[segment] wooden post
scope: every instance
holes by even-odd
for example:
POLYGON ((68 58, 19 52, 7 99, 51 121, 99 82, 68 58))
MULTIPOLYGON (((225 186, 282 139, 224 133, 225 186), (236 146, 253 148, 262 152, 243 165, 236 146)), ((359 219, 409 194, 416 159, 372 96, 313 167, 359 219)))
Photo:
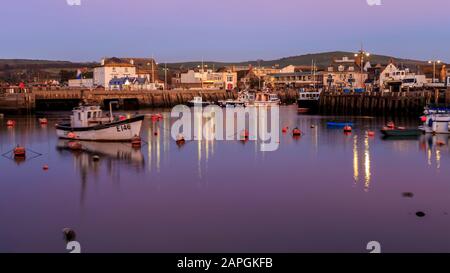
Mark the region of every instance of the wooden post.
POLYGON ((445 93, 445 100, 446 106, 450 106, 450 87, 448 88, 447 89, 445 93))

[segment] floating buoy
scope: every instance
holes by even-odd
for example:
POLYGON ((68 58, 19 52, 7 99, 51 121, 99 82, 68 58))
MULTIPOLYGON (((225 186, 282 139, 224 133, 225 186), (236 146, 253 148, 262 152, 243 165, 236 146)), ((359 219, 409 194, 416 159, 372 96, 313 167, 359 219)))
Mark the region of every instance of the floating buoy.
POLYGON ((420 211, 418 212, 416 212, 416 216, 421 218, 425 216, 426 214, 424 212, 420 211))
POLYGON ((282 129, 282 133, 287 133, 287 132, 289 128, 290 127, 283 127, 282 129))
POLYGON ((241 131, 240 136, 241 140, 248 140, 249 138, 249 132, 246 128, 245 130, 241 131))
POLYGON ((73 132, 69 132, 67 135, 68 138, 72 139, 76 138, 76 134, 73 132))
POLYGON ((96 162, 100 160, 100 157, 98 155, 94 155, 92 159, 94 159, 92 160, 96 162))
POLYGON ((127 117, 122 115, 119 116, 119 121, 123 121, 127 119, 127 117))
POLYGON ((438 141, 437 140, 436 145, 441 146, 445 146, 446 145, 444 141, 438 141))
POLYGON ((6 124, 8 127, 14 127, 16 123, 16 122, 12 120, 8 120, 6 124))
POLYGON ((82 147, 81 143, 74 141, 72 141, 67 144, 70 149, 73 150, 81 150, 82 148, 82 147))
POLYGON ((163 119, 163 116, 160 114, 152 114, 151 117, 152 122, 156 122, 163 119))
POLYGON ((39 121, 40 124, 43 125, 47 125, 48 124, 48 120, 45 118, 40 118, 39 121))
POLYGON ((292 132, 292 135, 295 136, 301 136, 302 135, 302 131, 300 129, 296 128, 294 128, 292 132))
POLYGON ((18 145, 14 148, 13 153, 15 158, 25 158, 26 156, 26 151, 25 147, 23 147, 18 145))
POLYGON ((343 129, 344 133, 347 133, 352 132, 352 127, 348 125, 345 125, 343 129))
POLYGON ((185 143, 185 139, 183 135, 182 134, 178 134, 177 136, 176 143, 180 145, 180 144, 184 144, 185 143))
POLYGON ((427 117, 425 116, 423 116, 420 118, 423 123, 425 123, 427 121, 427 117))
POLYGON ((43 170, 46 171, 50 168, 49 167, 46 163, 43 167, 43 170))
POLYGON ((405 192, 401 195, 404 197, 407 198, 411 198, 415 195, 411 192, 405 192))
POLYGON ((386 126, 387 128, 391 129, 395 129, 395 125, 394 122, 390 121, 389 121, 386 126))
POLYGON ((65 228, 61 231, 63 232, 64 240, 67 242, 75 241, 76 237, 76 234, 74 230, 70 228, 65 228))
POLYGON ((142 142, 140 137, 136 135, 136 136, 133 137, 131 141, 132 147, 138 148, 141 147, 141 142, 142 142))
POLYGON ((367 134, 369 137, 374 137, 375 136, 375 132, 373 131, 368 131, 367 134))

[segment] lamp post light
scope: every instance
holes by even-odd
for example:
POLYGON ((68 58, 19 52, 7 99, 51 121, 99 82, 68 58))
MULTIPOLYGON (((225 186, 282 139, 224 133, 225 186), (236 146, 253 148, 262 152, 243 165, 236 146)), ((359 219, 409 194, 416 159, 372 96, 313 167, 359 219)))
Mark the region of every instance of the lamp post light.
POLYGON ((428 61, 429 64, 433 64, 433 83, 435 83, 435 78, 436 68, 436 64, 440 64, 441 62, 441 60, 432 60, 428 61))
POLYGON ((163 69, 164 73, 164 77, 165 79, 164 81, 165 83, 164 87, 167 91, 168 89, 167 74, 167 73, 169 69, 167 68, 167 64, 166 62, 163 69))
POLYGON ((201 87, 202 91, 204 87, 203 83, 204 81, 204 73, 205 67, 207 70, 208 65, 207 65, 203 63, 203 59, 202 62, 202 64, 197 66, 198 69, 201 70, 201 87))
POLYGON ((360 71, 361 83, 361 87, 364 87, 363 78, 364 63, 364 59, 365 57, 369 58, 370 57, 370 53, 365 51, 362 49, 357 53, 355 53, 355 57, 360 57, 360 71))

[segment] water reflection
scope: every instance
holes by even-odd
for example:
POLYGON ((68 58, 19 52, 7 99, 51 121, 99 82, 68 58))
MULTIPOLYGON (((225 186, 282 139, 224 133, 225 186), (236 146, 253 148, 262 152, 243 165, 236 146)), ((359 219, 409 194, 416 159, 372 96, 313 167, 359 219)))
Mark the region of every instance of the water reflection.
POLYGON ((432 166, 435 165, 436 169, 440 170, 441 166, 442 154, 449 154, 450 151, 449 146, 450 140, 450 136, 446 135, 425 135, 420 138, 419 145, 419 149, 425 151, 428 166, 432 166))
POLYGON ((88 176, 97 179, 101 176, 101 170, 106 169, 106 172, 113 182, 119 183, 121 179, 120 173, 124 165, 129 168, 133 168, 135 172, 139 172, 143 170, 145 165, 144 157, 140 149, 133 148, 131 143, 120 143, 98 142, 63 140, 57 140, 57 151, 63 156, 73 156, 74 160, 74 168, 80 172, 81 182, 81 203, 84 202, 86 190, 88 182, 88 176))
POLYGON ((370 144, 371 138, 366 134, 365 134, 363 143, 364 147, 362 149, 360 146, 361 144, 357 141, 360 136, 356 135, 353 138, 353 178, 356 185, 360 180, 360 166, 362 166, 364 171, 364 191, 369 192, 372 175, 371 168, 371 155, 370 150, 371 146, 370 144))
POLYGON ((368 191, 370 186, 371 178, 371 169, 370 150, 369 137, 367 134, 365 137, 364 145, 365 145, 364 153, 364 157, 365 177, 365 190, 368 191))

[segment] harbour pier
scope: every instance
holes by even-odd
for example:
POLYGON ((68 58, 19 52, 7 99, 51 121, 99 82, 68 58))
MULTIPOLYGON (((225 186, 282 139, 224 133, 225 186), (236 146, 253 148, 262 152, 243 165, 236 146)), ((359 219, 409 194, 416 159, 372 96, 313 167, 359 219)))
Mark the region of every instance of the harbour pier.
MULTIPOLYGON (((180 104, 184 104, 195 97, 201 97, 205 101, 216 102, 220 100, 237 99, 237 93, 224 90, 198 89, 196 90, 164 90, 112 91, 101 89, 90 90, 88 89, 65 89, 35 88, 25 92, 11 93, 4 93, 0 95, 0 111, 5 112, 19 112, 24 113, 36 110, 63 109, 70 109, 76 106, 83 101, 90 104, 100 105, 107 107, 111 101, 117 102, 119 108, 128 109, 171 107, 180 104)), ((283 103, 294 103, 297 98, 297 92, 294 90, 280 90, 276 92, 283 103)))
POLYGON ((442 104, 450 102, 450 90, 443 92, 436 90, 423 90, 425 91, 401 92, 375 92, 353 93, 331 92, 326 92, 321 95, 319 106, 320 113, 326 115, 420 115, 423 111, 425 106, 432 104, 442 104))

